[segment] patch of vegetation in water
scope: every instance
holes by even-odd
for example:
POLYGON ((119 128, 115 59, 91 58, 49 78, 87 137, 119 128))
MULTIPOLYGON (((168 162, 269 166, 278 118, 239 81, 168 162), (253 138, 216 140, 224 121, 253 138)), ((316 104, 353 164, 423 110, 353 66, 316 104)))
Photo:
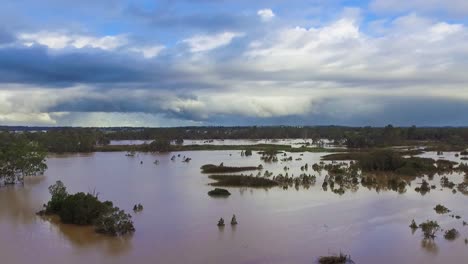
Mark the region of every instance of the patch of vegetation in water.
POLYGON ((425 158, 414 157, 406 158, 402 157, 399 153, 391 150, 378 150, 362 156, 358 163, 360 167, 363 171, 389 171, 404 175, 416 175, 424 173, 432 172, 436 172, 438 170, 434 165, 435 161, 433 159, 425 158))
POLYGON ((207 164, 202 166, 201 169, 203 173, 229 173, 247 171, 258 170, 261 168, 258 166, 256 167, 252 166, 236 167, 226 166, 222 163, 219 165, 207 164))
POLYGON ((134 213, 135 212, 139 212, 143 211, 143 206, 139 203, 140 204, 135 204, 133 208, 134 213))
POLYGON ((216 180, 216 182, 209 185, 216 186, 223 186, 244 187, 271 187, 279 185, 279 182, 266 178, 249 176, 239 175, 209 175, 210 179, 216 180))
POLYGON ((457 190, 463 194, 466 195, 468 195, 468 182, 464 181, 466 182, 463 182, 457 185, 457 190))
POLYGON ((441 214, 445 214, 450 212, 450 210, 446 207, 440 204, 439 204, 437 205, 436 205, 434 209, 437 212, 435 213, 441 214))
POLYGON ((322 160, 335 161, 355 160, 357 160, 361 159, 362 156, 366 154, 366 152, 346 152, 342 153, 334 153, 322 156, 321 158, 322 160))
POLYGON ((451 182, 448 178, 447 176, 442 176, 440 180, 440 183, 443 188, 447 188, 452 189, 455 187, 455 183, 451 182))
POLYGON ((211 196, 230 196, 231 194, 228 190, 220 188, 215 188, 215 189, 208 192, 208 195, 211 196))
POLYGON ((415 191, 421 193, 423 195, 429 192, 430 192, 431 188, 428 182, 424 179, 423 179, 421 184, 420 187, 417 187, 416 186, 415 191))
POLYGON ((437 221, 428 220, 428 221, 421 223, 419 226, 421 229, 423 233, 424 238, 427 239, 433 239, 436 237, 436 233, 440 230, 440 227, 437 221))
POLYGON ((65 185, 60 181, 49 187, 49 191, 52 197, 50 201, 44 205, 44 210, 37 213, 40 215, 49 214, 58 215, 63 223, 81 225, 93 225, 96 232, 116 236, 127 234, 135 231, 131 217, 131 215, 122 210, 113 206, 113 203, 109 201, 101 202, 96 195, 88 193, 79 192, 74 194, 68 194, 65 185))
POLYGON ((454 166, 458 164, 459 163, 447 160, 442 159, 438 159, 436 162, 437 168, 440 170, 451 170, 455 167, 454 166))
POLYGON ((459 232, 454 228, 447 230, 444 235, 444 238, 447 240, 451 240, 451 241, 456 239, 459 235, 459 232))
POLYGON ((339 255, 327 256, 323 256, 319 257, 318 262, 320 264, 338 264, 353 263, 350 257, 350 256, 340 253, 339 255))

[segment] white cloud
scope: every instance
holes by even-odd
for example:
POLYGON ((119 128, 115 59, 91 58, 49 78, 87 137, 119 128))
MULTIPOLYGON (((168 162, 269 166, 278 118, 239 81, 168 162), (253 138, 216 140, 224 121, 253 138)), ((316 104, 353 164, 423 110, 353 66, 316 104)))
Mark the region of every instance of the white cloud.
POLYGON ((149 59, 152 58, 153 58, 160 54, 160 52, 164 50, 165 48, 165 46, 161 45, 154 45, 156 46, 152 46, 136 47, 129 49, 134 52, 141 53, 144 57, 149 59))
POLYGON ((131 42, 126 35, 104 36, 99 37, 80 34, 69 34, 57 32, 41 31, 34 33, 22 33, 17 36, 22 44, 29 47, 36 44, 47 46, 49 49, 56 50, 79 49, 91 48, 104 50, 105 51, 128 51, 141 54, 143 57, 148 59, 156 57, 161 51, 165 49, 165 46, 161 45, 148 45, 142 46, 131 42))
POLYGON ((199 35, 191 37, 192 38, 184 39, 182 42, 188 45, 190 49, 190 51, 194 53, 198 52, 202 52, 211 50, 216 49, 223 46, 229 45, 234 38, 245 36, 243 33, 231 32, 224 32, 219 34, 213 35, 199 35))
POLYGON ((274 12, 270 9, 260 9, 262 10, 258 10, 257 14, 260 18, 262 21, 267 22, 272 20, 275 16, 274 12))
POLYGON ((78 49, 87 48, 95 48, 105 50, 112 50, 123 46, 128 43, 127 37, 123 35, 109 36, 97 37, 84 35, 74 34, 69 34, 54 32, 42 31, 35 33, 23 33, 18 35, 19 40, 23 42, 24 44, 29 46, 35 43, 46 46, 51 49, 62 49, 70 47, 78 49))
MULTIPOLYGON (((294 81, 317 79, 338 82, 356 82, 364 84, 374 83, 378 85, 384 85, 391 81, 414 83, 419 83, 431 81, 446 82, 468 82, 468 77, 463 71, 468 65, 464 59, 468 54, 468 47, 461 43, 468 43, 468 29, 460 24, 451 24, 443 22, 433 22, 413 14, 408 16, 401 17, 389 23, 383 31, 383 35, 375 36, 368 35, 361 31, 358 24, 350 19, 341 19, 323 27, 304 28, 300 27, 284 29, 261 41, 256 40, 244 56, 253 71, 288 71, 290 75, 294 76, 294 81)), ((275 76, 286 75, 287 72, 281 72, 275 76)))

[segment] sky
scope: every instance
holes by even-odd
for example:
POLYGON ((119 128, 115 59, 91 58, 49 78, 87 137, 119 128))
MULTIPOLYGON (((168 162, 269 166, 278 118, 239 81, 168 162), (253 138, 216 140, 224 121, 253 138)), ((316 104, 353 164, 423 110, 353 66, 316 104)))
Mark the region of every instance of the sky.
POLYGON ((131 126, 166 127, 170 126, 311 125, 383 126, 387 124, 402 126, 468 126, 468 11, 468 0, 256 0, 143 0, 129 1, 107 0, 0 0, 0 125, 59 126, 131 126))

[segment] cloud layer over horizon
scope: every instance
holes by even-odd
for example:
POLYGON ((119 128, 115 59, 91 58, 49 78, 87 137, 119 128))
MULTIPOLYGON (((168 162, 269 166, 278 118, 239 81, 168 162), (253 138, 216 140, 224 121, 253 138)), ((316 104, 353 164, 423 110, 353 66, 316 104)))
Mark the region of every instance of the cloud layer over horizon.
POLYGON ((174 126, 197 125, 381 125, 462 126, 468 124, 468 73, 468 4, 461 0, 402 1, 398 0, 345 1, 335 0, 293 1, 263 0, 252 3, 242 0, 210 1, 119 1, 115 0, 67 2, 52 0, 43 0, 40 4, 34 0, 6 3, 0 14, 0 125, 93 126, 174 126))

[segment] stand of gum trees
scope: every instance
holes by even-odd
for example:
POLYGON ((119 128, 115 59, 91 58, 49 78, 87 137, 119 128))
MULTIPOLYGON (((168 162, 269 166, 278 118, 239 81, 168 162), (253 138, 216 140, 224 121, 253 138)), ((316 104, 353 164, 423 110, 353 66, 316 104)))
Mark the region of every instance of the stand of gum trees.
POLYGON ((389 125, 385 127, 355 127, 333 126, 315 126, 295 127, 291 126, 239 127, 185 127, 163 128, 45 128, 11 127, 0 128, 7 131, 21 131, 21 137, 37 142, 48 151, 57 153, 70 152, 91 152, 96 150, 96 146, 109 144, 110 140, 164 140, 177 142, 186 139, 204 140, 213 139, 275 139, 298 138, 307 139, 317 142, 321 139, 326 139, 345 145, 350 148, 364 148, 381 147, 406 144, 410 141, 428 141, 437 142, 452 146, 468 146, 468 128, 464 127, 396 127, 389 125), (33 130, 42 132, 29 132, 33 130))
POLYGON ((33 176, 43 174, 47 167, 45 161, 46 153, 42 147, 36 142, 30 141, 22 137, 7 133, 0 133, 0 185, 23 183, 25 176, 33 176))

